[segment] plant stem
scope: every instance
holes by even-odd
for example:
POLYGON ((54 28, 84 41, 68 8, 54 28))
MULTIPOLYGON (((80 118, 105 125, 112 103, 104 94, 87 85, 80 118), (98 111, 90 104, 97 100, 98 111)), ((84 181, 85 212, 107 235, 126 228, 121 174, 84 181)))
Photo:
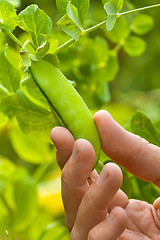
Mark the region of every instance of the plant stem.
POLYGON ((12 32, 6 32, 9 37, 21 48, 23 47, 23 45, 15 36, 12 32))
POLYGON ((157 7, 160 7, 160 4, 155 4, 157 5, 153 5, 140 8, 131 10, 126 12, 120 13, 119 12, 118 17, 128 14, 140 11, 149 9, 157 7))
MULTIPOLYGON (((81 37, 99 28, 104 25, 106 21, 104 21, 94 26, 83 31, 82 32, 81 37)), ((76 39, 72 38, 71 39, 60 46, 58 47, 55 53, 56 54, 57 54, 69 46, 76 41, 74 40, 76 39)))

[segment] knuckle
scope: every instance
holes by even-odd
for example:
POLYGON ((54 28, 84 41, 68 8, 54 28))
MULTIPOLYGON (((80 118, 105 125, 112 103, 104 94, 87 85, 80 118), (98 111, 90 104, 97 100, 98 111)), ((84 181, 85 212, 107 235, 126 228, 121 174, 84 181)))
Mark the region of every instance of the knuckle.
POLYGON ((92 195, 91 191, 87 193, 84 198, 85 205, 89 207, 93 207, 95 205, 93 193, 92 195))
POLYGON ((143 152, 144 148, 148 146, 149 144, 149 142, 142 138, 138 136, 137 136, 139 139, 139 148, 135 157, 136 161, 139 161, 143 155, 143 152))

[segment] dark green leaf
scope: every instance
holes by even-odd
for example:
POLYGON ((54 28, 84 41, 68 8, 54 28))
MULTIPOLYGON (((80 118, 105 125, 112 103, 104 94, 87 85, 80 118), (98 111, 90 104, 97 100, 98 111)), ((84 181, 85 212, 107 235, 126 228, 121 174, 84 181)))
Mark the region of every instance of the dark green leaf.
POLYGON ((31 5, 24 9, 18 16, 18 26, 31 35, 33 42, 37 48, 38 47, 41 46, 46 41, 45 36, 50 34, 52 30, 52 22, 49 16, 47 16, 45 12, 43 10, 39 9, 37 5, 31 5))
POLYGON ((12 4, 7 1, 3 0, 0 0, 0 29, 3 29, 8 32, 11 31, 13 31, 17 25, 17 16, 15 8, 12 4))
POLYGON ((152 30, 152 29, 154 26, 154 22, 152 17, 148 15, 144 14, 140 14, 136 16, 132 23, 132 30, 137 34, 142 35, 147 33, 152 30))
POLYGON ((160 146, 160 139, 158 139, 156 130, 150 119, 143 113, 138 111, 133 117, 131 121, 131 128, 134 134, 136 134, 140 136, 148 141, 153 144, 160 146))
POLYGON ((7 58, 6 59, 5 49, 2 49, 0 53, 0 82, 3 87, 7 89, 10 93, 14 93, 18 88, 19 90, 20 78, 21 78, 20 75, 19 71, 9 62, 7 58))
POLYGON ((141 54, 145 52, 146 48, 146 44, 144 40, 138 37, 134 36, 129 36, 128 40, 127 38, 124 44, 124 49, 127 54, 132 57, 140 56, 141 54))

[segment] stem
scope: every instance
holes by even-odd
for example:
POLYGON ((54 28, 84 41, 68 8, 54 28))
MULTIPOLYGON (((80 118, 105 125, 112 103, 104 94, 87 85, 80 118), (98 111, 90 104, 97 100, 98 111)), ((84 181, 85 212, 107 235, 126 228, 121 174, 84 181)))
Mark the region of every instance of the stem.
POLYGON ((12 32, 6 32, 9 37, 21 48, 23 47, 23 45, 15 36, 12 32))
POLYGON ((128 14, 140 11, 153 8, 158 7, 160 7, 160 4, 155 4, 157 5, 153 5, 140 8, 131 10, 126 12, 120 13, 119 12, 118 17, 128 14))
MULTIPOLYGON (((104 25, 106 21, 104 21, 94 26, 83 31, 82 32, 81 36, 79 37, 81 37, 99 28, 104 25)), ((56 52, 54 53, 57 54, 63 50, 64 49, 71 45, 71 44, 75 42, 75 40, 76 39, 72 38, 71 39, 60 46, 58 47, 56 52)))

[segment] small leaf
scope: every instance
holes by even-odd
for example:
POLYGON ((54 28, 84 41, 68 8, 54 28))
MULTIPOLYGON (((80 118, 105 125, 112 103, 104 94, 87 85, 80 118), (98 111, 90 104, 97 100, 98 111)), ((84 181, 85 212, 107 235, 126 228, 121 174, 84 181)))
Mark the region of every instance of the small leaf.
POLYGON ((63 31, 72 37, 77 41, 78 40, 80 36, 82 31, 72 19, 66 14, 66 15, 61 18, 57 23, 58 27, 63 31))
POLYGON ((21 0, 6 0, 9 2, 17 8, 19 8, 21 4, 21 0))
POLYGON ((20 53, 23 66, 28 68, 29 67, 31 66, 31 62, 30 55, 28 51, 21 51, 20 53))
POLYGON ((104 6, 105 12, 106 10, 107 15, 117 15, 116 9, 114 4, 113 0, 111 0, 107 2, 104 6))
POLYGON ((20 90, 18 90, 15 95, 10 96, 2 100, 0 107, 0 109, 4 114, 10 118, 14 116, 16 116, 19 125, 24 133, 27 133, 37 131, 35 132, 41 131, 43 135, 45 131, 48 135, 52 128, 58 125, 62 125, 61 121, 55 112, 51 112, 40 106, 34 103, 26 97, 24 93, 20 90))
MULTIPOLYGON (((82 25, 83 25, 83 23, 88 11, 90 3, 90 0, 73 0, 71 1, 73 5, 77 8, 80 20, 82 25)), ((61 15, 62 16, 66 14, 67 12, 67 6, 70 1, 68 0, 56 0, 57 7, 61 15)))
POLYGON ((0 81, 1 85, 5 88, 11 93, 12 93, 16 92, 17 89, 19 89, 20 81, 20 74, 18 70, 10 63, 6 57, 5 53, 5 49, 2 49, 0 53, 0 81))
POLYGON ((152 29, 154 26, 154 22, 152 17, 148 15, 144 14, 140 14, 136 16, 132 23, 132 28, 133 32, 135 32, 137 34, 142 35, 147 33, 152 30, 152 29))
POLYGON ((49 16, 47 16, 45 12, 43 10, 39 9, 37 5, 31 5, 29 6, 21 12, 19 13, 18 18, 18 26, 22 29, 30 34, 35 45, 37 47, 41 46, 44 43, 45 39, 45 35, 49 35, 51 33, 52 29, 52 22, 49 16))
POLYGON ((160 142, 157 136, 156 130, 150 119, 143 113, 138 111, 133 117, 131 121, 131 126, 133 133, 138 135, 145 139, 151 143, 156 145, 159 146, 160 146, 160 142))
POLYGON ((107 15, 106 24, 107 31, 111 31, 114 27, 116 23, 117 17, 118 16, 113 15, 109 15, 108 17, 107 15))
POLYGON ((0 0, 0 29, 3 29, 8 32, 11 31, 13 31, 17 25, 17 16, 15 8, 12 4, 7 1, 3 0, 0 0))
POLYGON ((116 11, 118 14, 121 10, 123 5, 123 0, 112 0, 115 6, 116 11))
POLYGON ((125 52, 130 56, 133 57, 140 56, 146 49, 146 44, 143 39, 140 38, 135 36, 129 36, 129 38, 125 41, 124 48, 125 52))
POLYGON ((39 59, 44 57, 48 51, 50 47, 50 45, 49 41, 46 40, 42 45, 38 47, 36 51, 35 56, 39 59))
POLYGON ((106 33, 108 38, 113 42, 116 43, 120 43, 118 44, 122 45, 124 44, 124 40, 128 37, 130 33, 130 29, 128 21, 123 17, 119 18, 118 18, 115 25, 114 29, 111 31, 109 31, 106 33))
POLYGON ((78 27, 81 28, 82 28, 82 27, 79 17, 77 8, 73 5, 69 3, 67 6, 67 14, 73 21, 74 22, 75 22, 78 27))
POLYGON ((119 70, 119 64, 118 57, 116 56, 112 56, 112 54, 109 58, 109 59, 107 63, 106 70, 105 68, 106 74, 106 79, 105 79, 107 82, 112 81, 114 80, 119 70))

